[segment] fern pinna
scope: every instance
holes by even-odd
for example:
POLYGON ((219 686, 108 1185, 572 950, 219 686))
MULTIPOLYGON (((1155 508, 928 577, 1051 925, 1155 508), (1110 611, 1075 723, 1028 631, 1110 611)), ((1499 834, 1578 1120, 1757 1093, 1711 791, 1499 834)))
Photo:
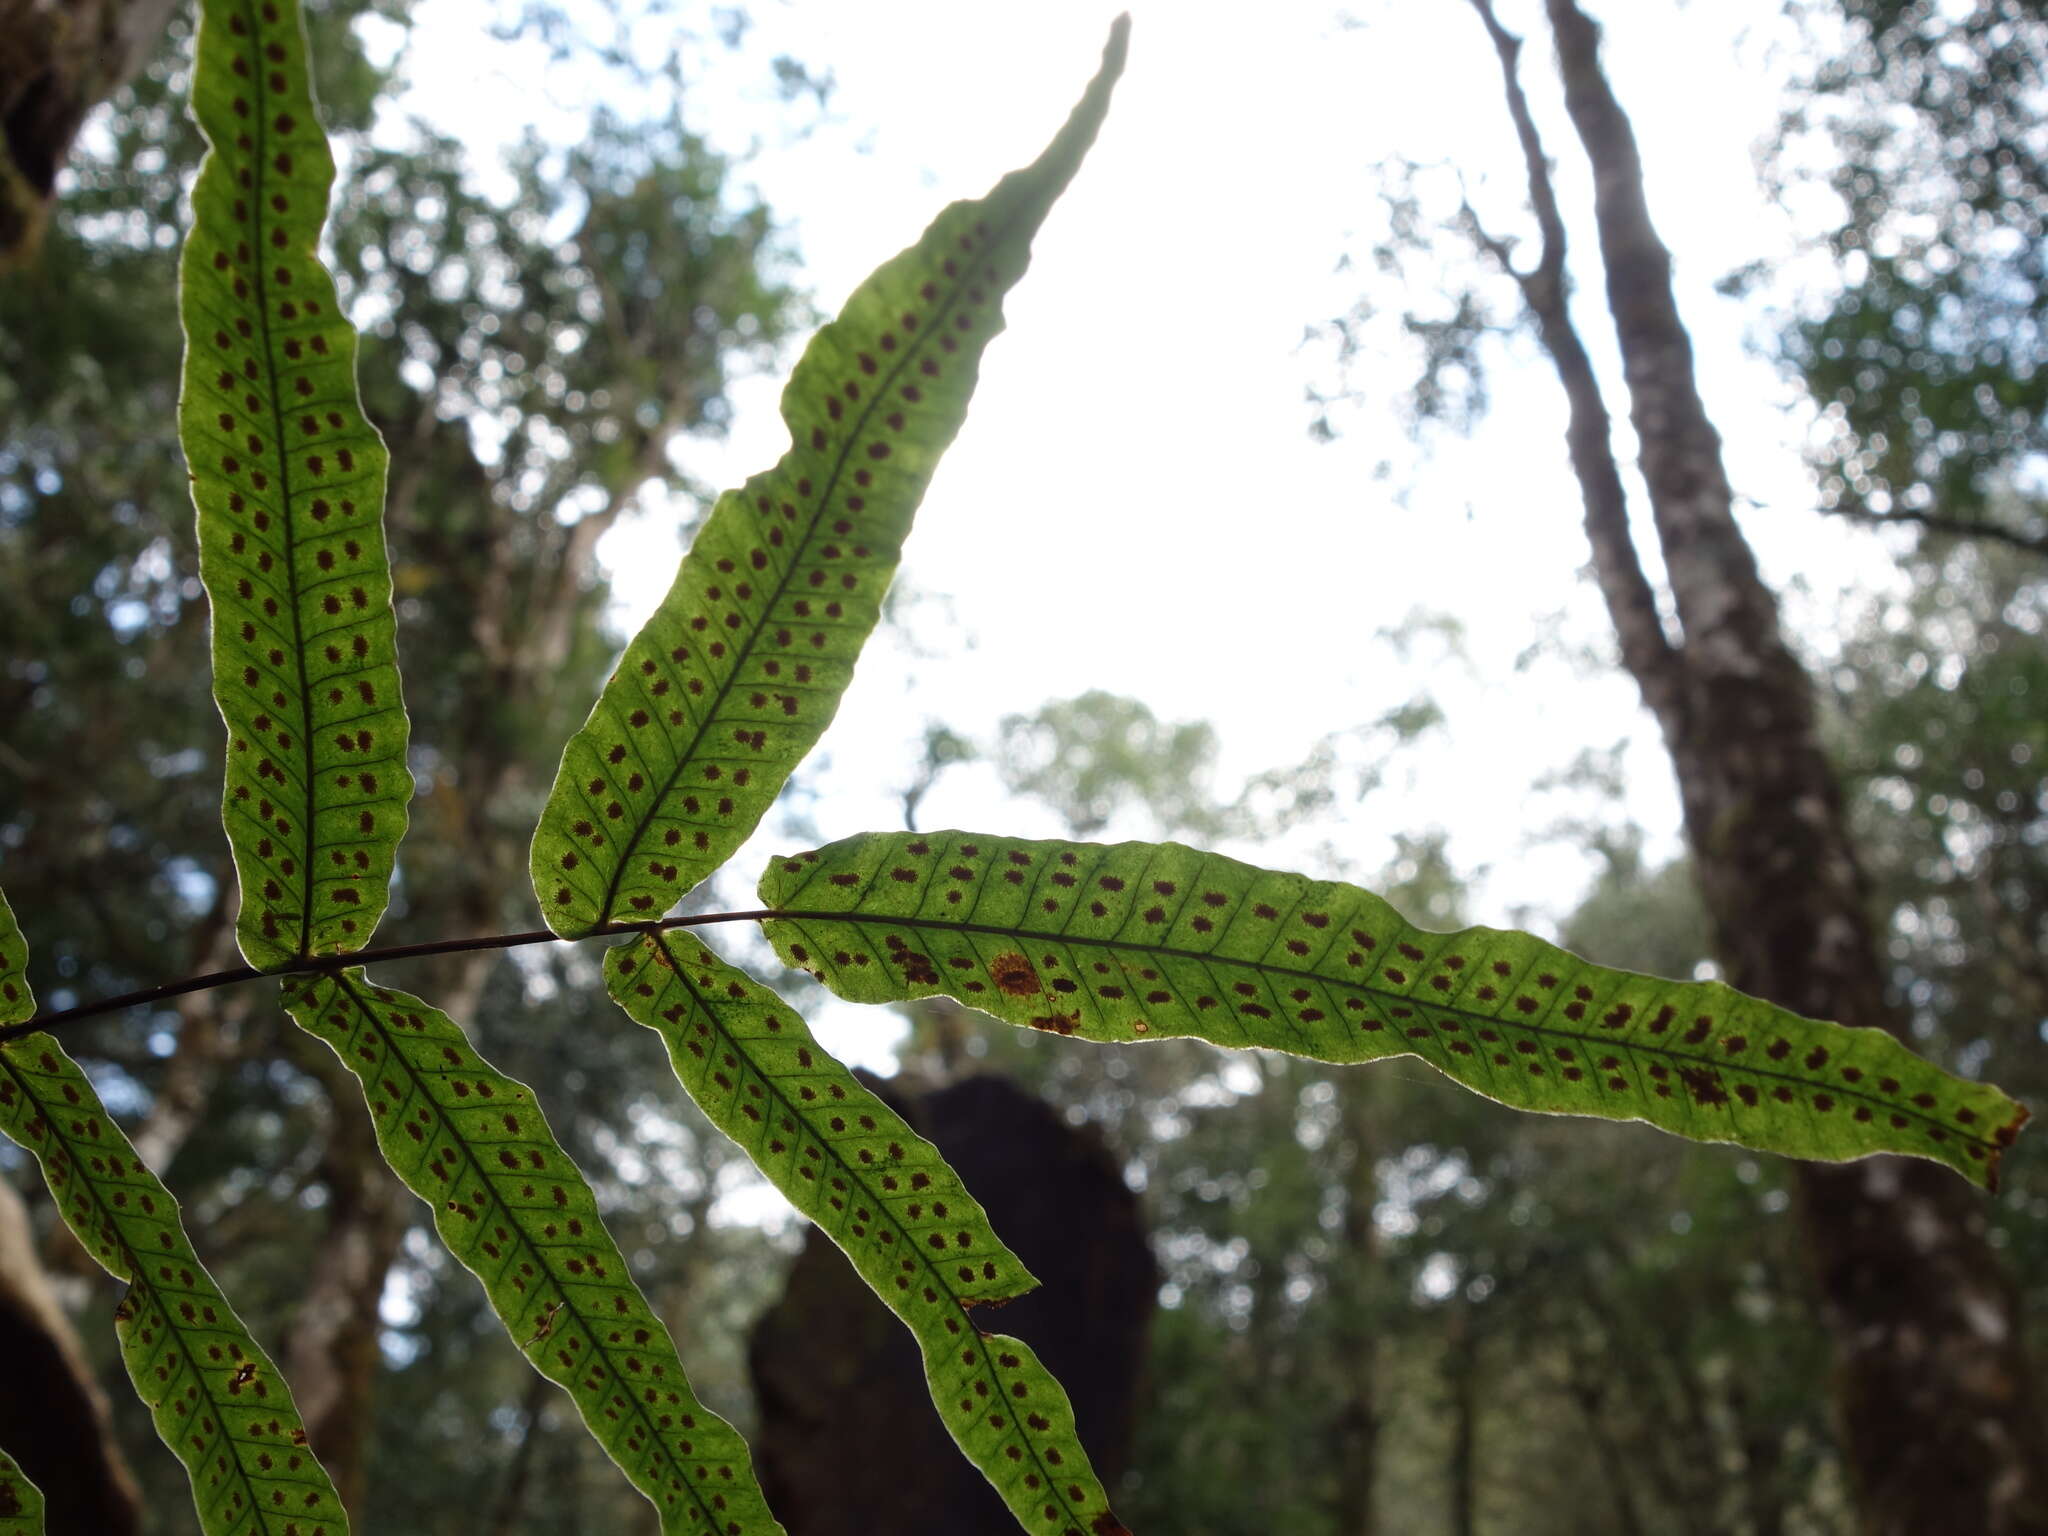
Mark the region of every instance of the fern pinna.
POLYGON ((44 1503, 40 1489, 21 1472, 19 1467, 4 1451, 0 1451, 0 1536, 44 1536, 44 1503))
MULTIPOLYGON (((564 754, 529 852, 534 894, 550 932, 452 941, 426 949, 614 936, 604 982, 625 1014, 661 1035, 683 1090, 829 1238, 917 1340, 938 1414, 1028 1532, 1100 1536, 1122 1530, 1080 1444, 1066 1394, 1022 1341, 982 1331, 976 1312, 1036 1285, 942 1156, 820 1046, 794 1008, 678 928, 753 916, 783 960, 858 1002, 896 1002, 942 992, 1011 1024, 1105 1044, 1183 1036, 1346 1063, 1412 1055, 1475 1091, 1522 1110, 1643 1120, 1675 1134, 1814 1159, 1898 1152, 1938 1160, 1988 1188, 2026 1112, 1993 1087, 1944 1075, 1883 1034, 1806 1019, 1715 983, 1675 982, 1597 967, 1524 933, 1419 930, 1373 894, 1174 845, 1034 842, 961 832, 866 834, 770 863, 756 914, 665 915, 744 842, 837 710, 936 462, 964 422, 981 361, 1042 222, 1093 143, 1123 64, 1127 23, 1116 23, 1097 77, 1041 158, 959 204, 860 286, 801 356, 782 400, 792 446, 775 466, 723 496, 564 754)), ((412 791, 382 515, 386 452, 357 404, 354 334, 316 257, 333 164, 315 115, 296 0, 204 0, 191 100, 211 149, 196 187, 180 297, 188 347, 180 416, 214 621, 213 690, 227 729, 224 819, 241 888, 242 976, 279 975, 285 1010, 357 1077, 389 1165, 428 1206, 449 1252, 476 1275, 515 1347, 572 1397, 593 1435, 673 1532, 778 1532, 740 1437, 692 1394, 667 1326, 632 1279, 592 1190, 553 1136, 532 1088, 492 1068, 447 1013, 369 977, 369 942, 385 907, 412 791)), ((338 1536, 348 1521, 298 1422, 285 1383, 193 1256, 173 1198, 139 1160, 32 1003, 19 927, 0 900, 0 1128, 38 1157, 65 1221, 129 1290, 116 1315, 124 1360, 190 1479, 206 1532, 338 1536)), ((0 1532, 40 1528, 35 1487, 0 1453, 0 1532)))

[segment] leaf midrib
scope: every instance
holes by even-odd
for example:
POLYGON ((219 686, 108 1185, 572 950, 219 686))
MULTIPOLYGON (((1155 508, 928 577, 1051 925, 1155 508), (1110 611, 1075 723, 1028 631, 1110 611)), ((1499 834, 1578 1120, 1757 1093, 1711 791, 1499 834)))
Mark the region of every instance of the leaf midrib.
MULTIPOLYGON (((972 1323, 972 1306, 1000 1304, 1028 1293, 1031 1286, 1002 1297, 989 1296, 970 1301, 962 1300, 942 1272, 933 1264, 922 1246, 895 1216, 889 1202, 871 1188, 858 1171, 840 1155, 830 1138, 813 1135, 849 1179, 868 1191, 877 1209, 888 1213, 890 1222, 904 1239, 906 1249, 915 1254, 927 1272, 968 1320, 967 1330, 991 1380, 1003 1380, 987 1344, 990 1336, 972 1323)), ((755 1064, 745 1045, 726 1028, 715 1006, 699 991, 667 943, 666 934, 650 934, 667 967, 685 989, 698 1011, 708 1018, 721 1037, 744 1058, 775 1099, 796 1122, 809 1127, 810 1121, 784 1094, 774 1075, 755 1064)), ((1036 1436, 1011 1407, 1004 1412, 1024 1440, 1046 1489, 1076 1524, 1080 1519, 1058 1484, 1054 1470, 1045 1463, 1036 1436)), ((754 1155, 752 1148, 744 1148, 758 1167, 762 1160, 754 1155)), ((992 1224, 988 1225, 991 1236, 995 1236, 992 1224)), ((908 1330, 916 1337, 916 1328, 908 1330)), ((934 1360, 940 1358, 935 1349, 934 1360)))
MULTIPOLYGON (((530 1237, 498 1193, 496 1183, 478 1159, 468 1140, 449 1123, 444 1107, 434 1099, 420 1078, 420 1072, 407 1053, 398 1048, 387 1026, 357 989, 347 972, 337 972, 333 979, 360 1015, 369 1022, 383 1046, 387 1060, 401 1061, 417 1095, 431 1107, 449 1138, 462 1149, 464 1159, 483 1188, 489 1192, 492 1202, 504 1211, 508 1229, 517 1235, 520 1245, 532 1252, 566 1307, 591 1340, 592 1347, 604 1357, 606 1370, 619 1392, 630 1401, 647 1434, 649 1444, 657 1447, 663 1460, 674 1472, 677 1481, 684 1486, 711 1530, 722 1529, 716 1513, 706 1501, 688 1467, 679 1463, 662 1430, 653 1420, 644 1401, 612 1361, 610 1351, 605 1348, 601 1332, 581 1306, 574 1301, 572 1287, 565 1284, 545 1255, 545 1248, 530 1237)), ((669 1513, 658 1501, 650 1499, 664 1528, 670 1525, 669 1513)), ((529 1106, 537 1116, 542 1113, 529 1087, 529 1106)), ((575 1401, 575 1391, 562 1382, 558 1384, 575 1401)), ((560 1152, 559 1143, 550 1143, 553 1150, 560 1152)), ((577 1245, 565 1243, 558 1246, 567 1248, 577 1245)), ((631 1278, 628 1269, 625 1274, 629 1283, 631 1278)), ((582 1404, 577 1403, 580 1417, 582 1404)))
MULTIPOLYGON (((310 959, 314 901, 318 771, 315 756, 312 692, 307 671, 301 608, 301 574, 297 564, 296 511, 272 336, 269 291, 262 255, 267 225, 265 190, 269 183, 267 144, 270 93, 265 69, 251 70, 258 107, 253 136, 256 176, 249 200, 255 219, 252 261, 274 454, 278 477, 285 570, 288 576, 293 660, 298 681, 297 714, 306 769, 300 795, 301 847, 300 875, 301 917, 294 959, 310 959)), ((252 38, 260 33, 253 6, 241 8, 252 38)), ((327 191, 321 194, 321 217, 324 222, 327 191)), ((302 69, 309 64, 301 47, 299 62, 302 69)))
POLYGON ((801 909, 776 909, 765 921, 836 921, 981 934, 1011 940, 1055 943, 1116 950, 1246 968, 1264 974, 1306 981, 1366 995, 1382 1003, 1392 1002, 1449 1015, 1478 1025, 1517 1031, 1585 1046, 1590 1043, 1681 1063, 1737 1072, 1809 1090, 1817 1089, 1940 1129, 1960 1142, 1978 1145, 1994 1156, 2004 1150, 2002 1144, 1960 1128, 1907 1104, 1884 1098, 1854 1085, 1823 1084, 1781 1069, 1732 1062, 1667 1046, 1582 1032, 1543 1023, 1512 1021, 1450 1003, 1440 1003, 1348 978, 1332 977, 1307 969, 1113 937, 1077 936, 1029 928, 933 918, 801 909))
MULTIPOLYGON (((596 918, 598 927, 613 921, 621 881, 646 833, 684 769, 696 761, 696 752, 724 707, 758 641, 769 627, 771 617, 812 545, 821 522, 834 498, 843 473, 872 419, 912 360, 922 355, 927 342, 945 331, 939 321, 951 313, 961 295, 972 285, 971 271, 963 264, 962 276, 951 284, 933 310, 931 322, 921 326, 892 367, 887 369, 849 429, 815 501, 800 542, 795 546, 761 610, 761 623, 752 626, 736 650, 725 680, 718 684, 685 749, 680 753, 648 803, 648 810, 635 821, 629 841, 621 845, 596 918)), ((1002 249, 1030 205, 1027 199, 1005 220, 998 224, 984 249, 1002 249)), ((790 447, 768 474, 779 472, 789 456, 800 449, 797 440, 798 422, 786 422, 790 430, 790 447)), ((741 490, 730 492, 738 506, 741 490)), ((900 563, 900 538, 896 561, 900 563)), ((995 295, 999 307, 1003 295, 995 295)))

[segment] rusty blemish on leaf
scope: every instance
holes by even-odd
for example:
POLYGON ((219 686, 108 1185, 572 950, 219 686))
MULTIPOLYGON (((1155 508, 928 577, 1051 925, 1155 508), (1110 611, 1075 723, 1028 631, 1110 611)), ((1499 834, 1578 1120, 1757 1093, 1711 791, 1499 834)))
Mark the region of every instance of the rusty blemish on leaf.
POLYGON ((1010 996, 1027 996, 1039 994, 1043 989, 1035 968, 1027 957, 1013 950, 998 955, 989 965, 989 974, 999 988, 1010 996))

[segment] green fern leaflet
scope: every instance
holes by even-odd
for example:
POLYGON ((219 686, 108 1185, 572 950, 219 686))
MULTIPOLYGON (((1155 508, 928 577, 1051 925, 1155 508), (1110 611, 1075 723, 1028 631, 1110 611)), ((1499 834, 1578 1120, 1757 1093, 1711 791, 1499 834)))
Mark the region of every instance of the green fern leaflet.
POLYGON ((192 107, 211 147, 193 192, 194 224, 181 256, 180 305, 187 346, 178 419, 198 514, 201 575, 212 605, 214 694, 229 732, 224 817, 242 890, 237 939, 256 968, 362 947, 380 920, 413 781, 405 763, 409 727, 400 697, 389 573, 381 521, 388 454, 360 410, 355 373, 356 337, 316 256, 334 165, 309 92, 307 54, 296 0, 209 0, 202 6, 192 107))
POLYGON ((35 1015, 34 995, 27 979, 27 945, 4 892, 0 892, 0 1026, 25 1022, 35 1015))
POLYGON ((40 1490, 22 1472, 18 1464, 0 1449, 0 1536, 45 1536, 44 1501, 40 1490))
POLYGON ((709 1118, 737 1142, 792 1204, 843 1249, 864 1281, 905 1322, 918 1342, 935 1404, 954 1439, 997 1489, 1026 1530, 1065 1536, 1108 1536, 1121 1530, 1076 1435, 1067 1393, 1020 1340, 980 1332, 969 1309, 1013 1299, 1037 1285, 938 1152, 818 1045, 801 1019, 782 1000, 684 935, 670 932, 612 949, 604 966, 609 992, 635 1020, 661 1033, 680 1081, 709 1118))
POLYGON ((626 1261, 602 1223, 593 1191, 554 1137, 528 1087, 488 1066, 449 1017, 412 996, 369 984, 360 968, 286 983, 286 1005, 299 1025, 328 1043, 363 1084, 385 1159, 430 1209, 447 1249, 478 1276, 503 1324, 534 1367, 570 1393, 593 1436, 661 1514, 663 1532, 715 1531, 731 1536, 778 1536, 782 1529, 769 1512, 740 1435, 692 1395, 669 1333, 631 1277, 626 1261))
MULTIPOLYGON (((115 1315, 123 1363, 165 1442, 186 1466, 205 1536, 341 1536, 349 1528, 338 1495, 306 1444, 306 1434, 281 1375, 241 1322, 195 1255, 173 1196, 140 1160, 76 1063, 52 1040, 31 1036, 0 1046, 0 1131, 37 1157, 59 1212, 86 1250, 129 1288, 115 1315)), ((23 979, 26 949, 10 907, 0 899, 0 1024, 33 1017, 33 997, 23 979)))
POLYGON ((552 929, 579 938, 607 924, 656 918, 739 848, 834 714, 862 645, 873 628, 915 510, 939 458, 962 424, 986 343, 1002 328, 1002 296, 1024 273, 1033 236, 1094 138, 1123 62, 1127 22, 1114 26, 1102 68, 1063 129, 1036 163, 1004 178, 986 198, 947 207, 918 243, 877 270, 808 346, 782 396, 793 447, 775 467, 720 498, 657 611, 630 644, 587 722, 569 742, 530 853, 533 887, 552 929))
POLYGON ((944 993, 1011 1023, 1107 1043, 1188 1035, 1231 1047, 1264 1047, 1341 1064, 1412 1054, 1474 1091, 1520 1109, 1644 1121, 1683 1136, 1822 1161, 1893 1151, 1937 1160, 1988 1188, 2027 1111, 1990 1085, 1956 1079, 1914 1056, 1888 1034, 1803 1018, 1714 982, 1676 982, 1597 966, 1526 934, 1475 927, 1447 935, 1413 927, 1382 899, 1356 887, 1268 871, 1171 843, 1104 846, 947 833, 863 835, 769 864, 760 896, 781 915, 763 924, 779 955, 853 1001, 884 1002, 944 993))

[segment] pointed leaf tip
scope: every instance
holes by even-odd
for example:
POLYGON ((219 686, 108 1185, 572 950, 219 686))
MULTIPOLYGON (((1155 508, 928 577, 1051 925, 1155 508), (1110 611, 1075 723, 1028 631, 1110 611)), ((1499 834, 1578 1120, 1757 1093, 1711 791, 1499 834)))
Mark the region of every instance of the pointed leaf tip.
POLYGON ((1475 927, 1447 935, 1414 927, 1381 898, 1354 886, 1309 880, 1169 843, 1104 846, 936 832, 866 835, 771 862, 761 884, 762 903, 781 912, 763 926, 779 955, 853 1001, 886 1002, 944 993, 1014 1024, 1107 1043, 1181 1035, 1344 1063, 1412 1054, 1481 1095, 1523 1110, 1645 1121, 1680 1136, 1828 1162, 1887 1152, 1931 1158, 1988 1188, 2027 1111, 1995 1087, 1946 1074, 1883 1031, 1804 1018, 1716 982, 1674 981, 1597 966, 1529 935, 1475 927))
POLYGON ((1118 15, 1112 22, 1109 37, 1104 48, 1104 70, 1119 75, 1126 62, 1131 24, 1131 14, 1127 11, 1118 15))
POLYGON ((1103 64, 1065 124, 1034 163, 1003 177, 986 197, 947 206, 917 243, 874 272, 806 348, 781 398, 791 446, 776 466, 720 497, 656 612, 630 643, 585 724, 569 741, 529 853, 532 885, 550 928, 564 938, 582 938, 606 924, 656 919, 736 851, 833 718, 865 641, 875 626, 913 517, 939 460, 964 422, 986 345, 1003 327, 1004 297, 1026 272, 1034 236, 1095 137, 1123 59, 1123 26, 1113 29, 1103 64))

